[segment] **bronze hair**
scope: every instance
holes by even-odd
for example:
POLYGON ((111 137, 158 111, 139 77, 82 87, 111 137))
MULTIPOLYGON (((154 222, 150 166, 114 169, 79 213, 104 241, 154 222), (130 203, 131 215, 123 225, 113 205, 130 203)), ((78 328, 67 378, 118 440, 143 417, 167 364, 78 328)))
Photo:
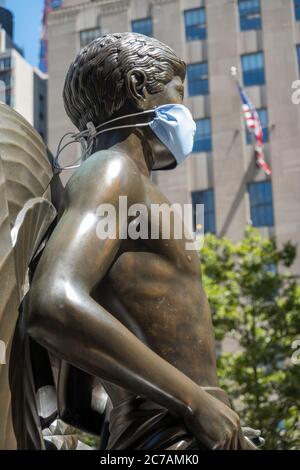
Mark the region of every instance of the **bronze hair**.
POLYGON ((131 99, 128 83, 128 75, 134 70, 147 78, 145 86, 148 93, 153 94, 163 91, 163 86, 173 79, 174 75, 179 75, 184 81, 186 70, 186 65, 174 52, 171 48, 157 40, 140 34, 132 33, 117 33, 106 35, 95 40, 81 50, 70 67, 65 80, 63 96, 66 112, 74 124, 80 131, 85 129, 88 122, 90 121, 97 125, 104 123, 109 119, 124 112, 134 112, 138 110, 131 99))

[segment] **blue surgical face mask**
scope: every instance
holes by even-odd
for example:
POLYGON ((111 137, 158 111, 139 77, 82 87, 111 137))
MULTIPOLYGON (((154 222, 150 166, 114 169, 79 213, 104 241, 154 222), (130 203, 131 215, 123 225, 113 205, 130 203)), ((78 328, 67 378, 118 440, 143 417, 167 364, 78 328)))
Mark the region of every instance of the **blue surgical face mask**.
POLYGON ((114 130, 130 128, 150 127, 153 132, 174 157, 175 161, 171 168, 174 168, 185 160, 192 151, 196 129, 196 125, 190 112, 183 104, 166 104, 158 107, 154 109, 118 117, 96 127, 92 123, 88 123, 87 130, 76 134, 72 134, 73 140, 68 143, 61 148, 61 143, 59 146, 55 160, 55 166, 60 170, 78 168, 80 164, 61 167, 58 164, 58 158, 60 153, 67 145, 84 140, 86 149, 81 158, 81 162, 85 160, 90 154, 95 138, 99 135, 114 130), (146 123, 140 123, 119 125, 118 122, 128 118, 138 117, 139 118, 144 115, 149 117, 146 123))
POLYGON ((168 149, 174 157, 176 162, 176 166, 184 161, 192 151, 196 129, 196 124, 189 110, 184 105, 178 104, 169 104, 160 106, 155 109, 156 117, 148 124, 152 130, 159 139, 168 149))

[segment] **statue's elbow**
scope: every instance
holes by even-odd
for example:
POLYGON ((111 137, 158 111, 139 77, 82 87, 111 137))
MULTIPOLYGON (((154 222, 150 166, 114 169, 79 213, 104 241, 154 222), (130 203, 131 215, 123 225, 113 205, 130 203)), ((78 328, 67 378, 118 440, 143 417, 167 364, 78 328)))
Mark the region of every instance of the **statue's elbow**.
POLYGON ((28 306, 26 313, 26 326, 28 334, 37 341, 43 343, 44 338, 51 336, 52 331, 55 336, 66 323, 68 318, 67 311, 68 310, 66 296, 61 291, 61 289, 55 287, 55 285, 44 287, 38 283, 32 286, 29 293, 28 306))

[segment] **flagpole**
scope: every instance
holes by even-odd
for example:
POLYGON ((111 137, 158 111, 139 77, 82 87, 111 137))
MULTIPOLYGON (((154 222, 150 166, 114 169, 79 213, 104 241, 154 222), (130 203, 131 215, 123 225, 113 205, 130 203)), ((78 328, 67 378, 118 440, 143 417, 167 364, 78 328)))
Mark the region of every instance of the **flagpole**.
MULTIPOLYGON (((231 74, 239 89, 240 87, 241 89, 240 79, 239 81, 238 71, 236 66, 232 66, 231 69, 231 74)), ((255 137, 253 132, 249 132, 248 130, 248 132, 250 135, 252 145, 253 149, 254 156, 256 159, 256 142, 255 137)))
MULTIPOLYGON (((231 75, 236 84, 237 87, 240 88, 240 83, 238 75, 237 67, 236 66, 232 66, 231 69, 231 75)), ((251 213, 250 202, 249 197, 244 198, 246 199, 247 220, 247 224, 251 225, 252 227, 251 213)), ((250 133, 253 147, 254 147, 254 137, 252 133, 250 133)))

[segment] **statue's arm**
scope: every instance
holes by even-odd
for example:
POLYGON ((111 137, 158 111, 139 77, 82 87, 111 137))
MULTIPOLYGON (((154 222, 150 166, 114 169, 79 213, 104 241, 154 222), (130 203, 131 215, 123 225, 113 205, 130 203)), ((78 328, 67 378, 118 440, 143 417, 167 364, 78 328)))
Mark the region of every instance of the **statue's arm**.
POLYGON ((99 219, 96 215, 98 204, 111 202, 117 209, 116 196, 128 194, 128 204, 142 199, 142 187, 135 171, 131 176, 129 168, 122 168, 121 175, 115 176, 118 163, 101 173, 101 180, 95 181, 96 175, 90 174, 88 179, 86 173, 77 179, 80 183, 71 184, 66 210, 49 241, 37 269, 29 297, 29 308, 28 327, 30 335, 48 349, 59 357, 89 373, 128 389, 135 393, 149 398, 165 407, 184 420, 194 434, 203 437, 203 424, 207 417, 207 411, 213 399, 213 405, 219 406, 217 402, 186 376, 151 350, 144 344, 110 313, 93 300, 90 293, 106 274, 120 246, 120 239, 98 239, 96 231, 99 219), (86 178, 88 185, 83 185, 86 178), (107 186, 102 185, 107 180, 107 186))
POLYGON ((97 225, 101 219, 96 214, 97 208, 102 204, 110 203, 115 209, 118 220, 118 194, 128 195, 128 204, 142 196, 139 177, 124 176, 110 177, 109 172, 113 170, 113 165, 104 170, 108 173, 102 176, 97 186, 83 174, 80 184, 73 183, 67 193, 67 207, 47 245, 35 274, 29 298, 29 314, 28 321, 29 333, 41 344, 61 358, 91 374, 98 376, 133 391, 138 394, 150 397, 176 413, 182 415, 194 390, 199 388, 189 379, 153 352, 115 318, 92 298, 90 294, 93 288, 100 283, 111 265, 120 246, 120 239, 99 239, 97 235, 97 225), (102 185, 106 179, 110 180, 107 186, 102 185))

